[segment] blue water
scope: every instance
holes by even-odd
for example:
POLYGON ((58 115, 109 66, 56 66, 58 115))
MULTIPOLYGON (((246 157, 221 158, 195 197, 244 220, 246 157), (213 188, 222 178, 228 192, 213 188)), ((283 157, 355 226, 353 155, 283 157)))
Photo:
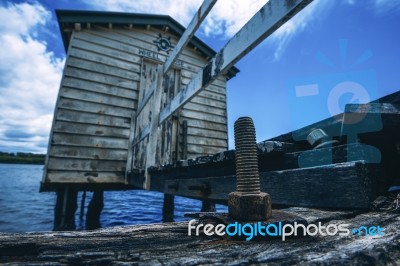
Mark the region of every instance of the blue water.
MULTIPOLYGON (((39 187, 42 176, 43 165, 37 165, 0 164, 0 232, 16 232, 49 231, 53 229, 53 215, 56 198, 55 193, 49 192, 39 193, 39 187)), ((102 227, 108 227, 122 225, 144 224, 151 223, 160 223, 162 219, 163 194, 161 193, 137 190, 132 191, 107 191, 104 195, 104 207, 101 218, 102 227)), ((181 197, 175 197, 175 221, 187 220, 182 216, 186 212, 200 211, 201 205, 200 201, 188 199, 181 197)), ((84 222, 79 219, 81 204, 81 199, 82 193, 78 194, 78 209, 76 215, 76 223, 78 229, 82 229, 84 222)), ((85 213, 90 200, 92 192, 87 192, 85 204, 85 213)), ((221 205, 217 205, 217 211, 226 212, 227 208, 221 205)))

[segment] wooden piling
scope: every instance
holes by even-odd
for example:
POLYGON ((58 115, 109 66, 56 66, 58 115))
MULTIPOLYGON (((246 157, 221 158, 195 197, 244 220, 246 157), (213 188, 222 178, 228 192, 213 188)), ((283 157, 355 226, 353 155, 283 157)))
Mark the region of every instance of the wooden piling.
POLYGON ((75 219, 75 213, 78 207, 77 202, 77 191, 71 188, 68 185, 62 188, 57 191, 57 199, 55 207, 54 218, 54 224, 53 231, 76 230, 75 219))
POLYGON ((202 203, 201 212, 214 212, 216 211, 216 207, 215 202, 210 201, 209 199, 204 199, 206 200, 202 200, 202 203))
POLYGON ((88 207, 86 219, 86 229, 88 230, 92 230, 97 229, 101 227, 100 218, 101 212, 104 206, 103 200, 104 196, 104 191, 102 190, 94 190, 93 195, 88 207))
POLYGON ((173 222, 174 220, 174 198, 175 196, 171 194, 164 194, 163 211, 163 222, 173 222))

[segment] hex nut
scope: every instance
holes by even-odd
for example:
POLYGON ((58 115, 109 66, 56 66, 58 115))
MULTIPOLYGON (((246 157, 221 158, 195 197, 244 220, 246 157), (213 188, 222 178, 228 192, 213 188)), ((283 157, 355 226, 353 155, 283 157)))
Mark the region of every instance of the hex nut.
POLYGON ((240 221, 264 221, 268 219, 271 215, 272 211, 271 204, 271 197, 269 194, 261 192, 257 194, 249 194, 238 192, 231 192, 228 196, 228 208, 229 216, 234 219, 240 221))
POLYGON ((320 143, 324 140, 328 138, 328 136, 324 130, 317 128, 319 129, 315 129, 310 132, 307 137, 307 140, 311 146, 312 146, 316 145, 320 143))

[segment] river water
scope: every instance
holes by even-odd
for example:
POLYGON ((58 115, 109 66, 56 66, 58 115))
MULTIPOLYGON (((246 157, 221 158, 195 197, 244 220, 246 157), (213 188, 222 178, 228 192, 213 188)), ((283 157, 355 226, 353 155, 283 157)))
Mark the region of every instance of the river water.
MULTIPOLYGON (((53 224, 53 215, 56 198, 55 193, 49 192, 39 193, 40 181, 42 177, 43 165, 0 164, 0 232, 17 232, 48 231, 52 230, 53 224)), ((161 193, 137 190, 131 191, 108 191, 104 193, 104 207, 101 218, 102 227, 108 227, 122 225, 144 224, 151 223, 160 223, 162 220, 162 214, 163 194, 161 193)), ((181 197, 175 197, 175 221, 187 220, 183 216, 185 212, 199 211, 201 207, 201 202, 181 197)), ((82 193, 78 194, 78 209, 76 215, 76 222, 78 230, 83 228, 83 221, 81 221, 79 216, 81 205, 81 199, 82 193)), ((221 205, 217 205, 217 211, 222 212, 226 212, 227 208, 221 205)), ((87 208, 92 194, 88 191, 85 205, 87 208)))

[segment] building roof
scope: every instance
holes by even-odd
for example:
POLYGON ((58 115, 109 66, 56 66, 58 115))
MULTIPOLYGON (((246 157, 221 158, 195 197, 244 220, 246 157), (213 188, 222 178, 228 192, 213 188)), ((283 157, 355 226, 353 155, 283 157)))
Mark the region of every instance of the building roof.
MULTIPOLYGON (((168 31, 180 36, 184 33, 185 27, 183 26, 170 16, 166 15, 160 15, 136 13, 115 12, 93 11, 71 10, 55 10, 59 24, 64 45, 66 52, 68 49, 71 32, 64 30, 67 29, 73 29, 76 22, 77 23, 86 24, 86 23, 102 25, 116 24, 119 25, 136 25, 145 26, 149 25, 152 27, 164 30, 168 26, 168 31)), ((195 36, 191 39, 190 44, 197 48, 197 50, 204 54, 207 57, 215 57, 216 52, 206 44, 195 36)), ((240 70, 233 66, 228 72, 228 78, 234 77, 240 70)))

